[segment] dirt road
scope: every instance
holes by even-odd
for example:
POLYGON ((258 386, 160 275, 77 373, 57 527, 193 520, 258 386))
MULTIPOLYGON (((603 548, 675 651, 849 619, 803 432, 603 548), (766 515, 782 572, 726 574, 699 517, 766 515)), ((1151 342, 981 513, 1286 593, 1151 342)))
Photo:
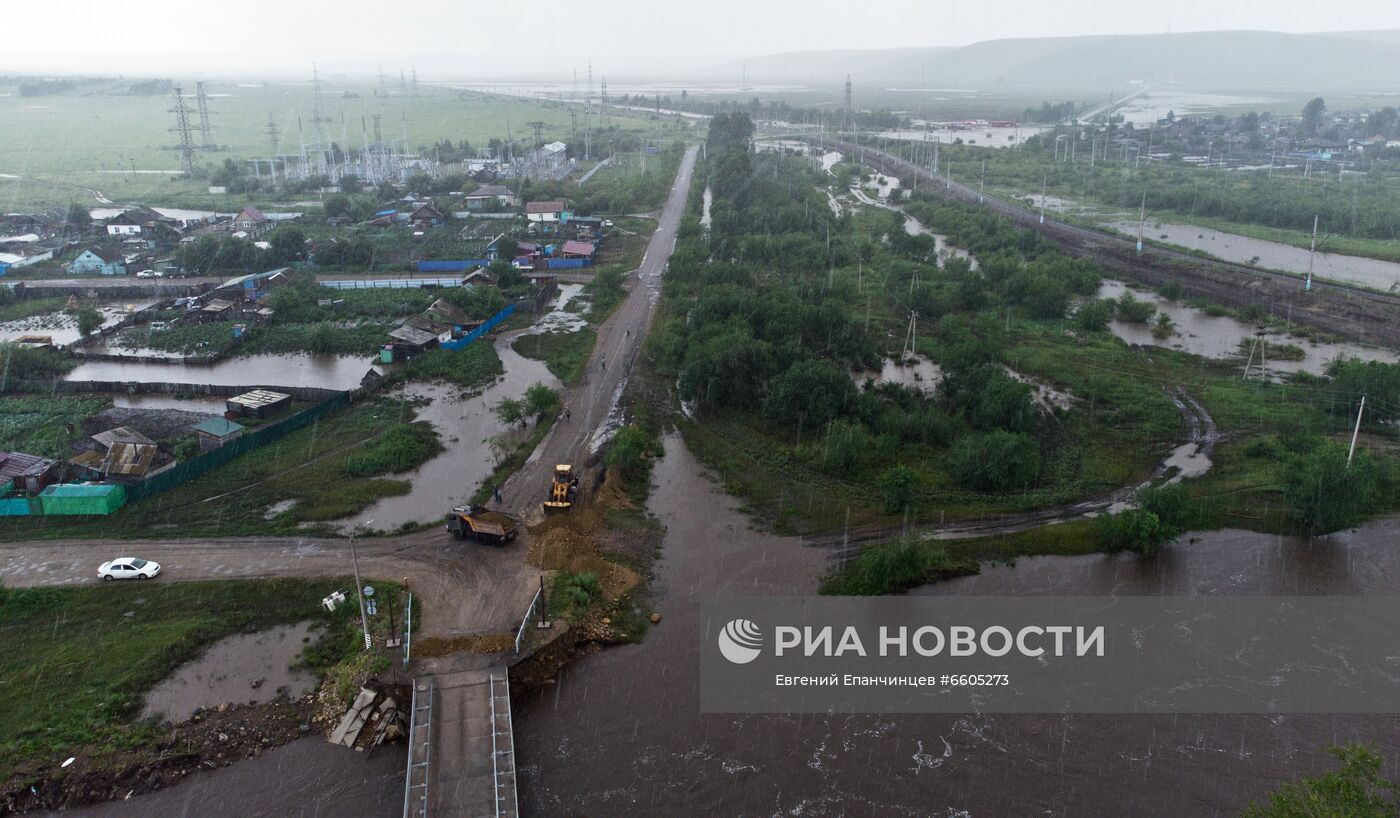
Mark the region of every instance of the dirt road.
POLYGON ((625 300, 598 330, 597 344, 580 383, 566 390, 562 400, 571 412, 571 419, 559 419, 524 467, 504 485, 503 498, 505 506, 515 513, 529 515, 538 512, 555 463, 581 464, 602 437, 618 420, 618 402, 660 298, 662 273, 674 247, 676 232, 685 208, 698 149, 691 147, 684 156, 671 191, 625 300))

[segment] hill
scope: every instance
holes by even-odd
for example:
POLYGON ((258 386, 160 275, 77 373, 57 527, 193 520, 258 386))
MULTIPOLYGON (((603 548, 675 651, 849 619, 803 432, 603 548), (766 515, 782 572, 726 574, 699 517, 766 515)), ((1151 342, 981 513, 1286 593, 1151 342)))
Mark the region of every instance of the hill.
POLYGON ((1223 31, 1168 34, 1118 35, 992 40, 955 48, 913 48, 779 54, 747 59, 749 77, 760 82, 840 83, 848 73, 863 83, 911 84, 936 87, 967 87, 986 91, 1017 88, 1110 89, 1136 81, 1158 84, 1178 83, 1202 90, 1283 90, 1309 92, 1332 89, 1371 90, 1400 88, 1400 31, 1295 34, 1261 31, 1223 31))

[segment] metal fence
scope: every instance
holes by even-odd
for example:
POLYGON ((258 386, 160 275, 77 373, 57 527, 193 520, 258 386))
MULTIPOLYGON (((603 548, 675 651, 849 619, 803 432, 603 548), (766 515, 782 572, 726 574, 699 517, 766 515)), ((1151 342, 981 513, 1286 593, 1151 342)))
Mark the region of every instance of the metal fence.
POLYGON ((508 318, 514 313, 516 305, 511 303, 480 326, 461 338, 451 341, 442 343, 441 347, 452 351, 456 351, 461 349, 488 333, 503 321, 508 318))
POLYGON ((409 749, 407 763, 403 814, 404 818, 427 818, 431 760, 432 714, 436 683, 432 677, 415 680, 413 690, 408 737, 409 749), (420 700, 420 691, 424 694, 420 700), (421 755, 421 760, 414 760, 421 755))
POLYGON ((133 503, 185 483, 231 461, 235 458, 276 441, 288 434, 318 421, 325 416, 348 406, 353 398, 351 393, 343 392, 281 422, 245 433, 217 449, 201 455, 137 484, 127 487, 127 503, 133 503))
POLYGON ((528 609, 517 631, 514 643, 514 653, 518 655, 521 651, 525 635, 529 625, 537 614, 542 614, 541 604, 543 587, 541 586, 536 592, 528 609))

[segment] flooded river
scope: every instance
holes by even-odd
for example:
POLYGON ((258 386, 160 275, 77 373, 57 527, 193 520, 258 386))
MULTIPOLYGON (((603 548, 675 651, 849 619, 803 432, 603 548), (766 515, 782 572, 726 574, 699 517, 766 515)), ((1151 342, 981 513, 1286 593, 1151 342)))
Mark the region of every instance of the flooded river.
MULTIPOLYGON (((827 556, 792 539, 751 531, 732 499, 718 492, 677 437, 670 437, 656 471, 651 508, 667 527, 656 579, 657 608, 666 617, 640 645, 609 649, 565 668, 557 684, 517 698, 517 747, 522 768, 521 797, 526 815, 999 816, 1229 816, 1286 778, 1330 768, 1322 746, 1346 740, 1375 741, 1390 759, 1390 776, 1400 749, 1400 716, 1195 716, 927 715, 752 716, 699 714, 697 690, 701 600, 709 596, 813 593, 827 556)), ((983 574, 923 590, 939 594, 1288 593, 1389 594, 1400 565, 1400 518, 1314 543, 1228 530, 1173 544, 1155 559, 1115 556, 1022 558, 1016 567, 989 567, 983 574)))
MULTIPOLYGON (((1207 253, 1224 260, 1303 274, 1308 270, 1309 249, 1225 232, 1195 225, 1158 222, 1149 222, 1144 231, 1144 237, 1207 253)), ((1400 263, 1318 251, 1313 258, 1313 272, 1316 277, 1388 290, 1400 284, 1400 263)), ((1107 227, 1135 237, 1138 231, 1138 221, 1108 221, 1107 227)))
POLYGON ((356 388, 372 365, 367 357, 345 356, 341 357, 312 355, 307 353, 276 354, 227 358, 209 366, 112 361, 91 361, 82 363, 63 377, 67 381, 88 381, 161 382, 244 386, 296 386, 343 390, 356 388))

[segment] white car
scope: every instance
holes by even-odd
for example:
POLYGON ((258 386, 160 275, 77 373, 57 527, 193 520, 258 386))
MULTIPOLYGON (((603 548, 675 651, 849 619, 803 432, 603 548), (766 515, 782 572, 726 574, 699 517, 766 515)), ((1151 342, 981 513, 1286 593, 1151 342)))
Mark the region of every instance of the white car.
POLYGON ((610 228, 614 227, 614 222, 609 219, 604 219, 601 224, 605 228, 610 228))
POLYGON ((141 278, 154 278, 158 277, 158 273, 154 270, 148 268, 147 270, 143 270, 136 273, 136 277, 141 278))
POLYGON ((104 563, 99 567, 98 572, 100 579, 107 581, 118 579, 139 579, 143 580, 153 578, 159 574, 161 566, 156 562, 134 557, 121 557, 104 563))

